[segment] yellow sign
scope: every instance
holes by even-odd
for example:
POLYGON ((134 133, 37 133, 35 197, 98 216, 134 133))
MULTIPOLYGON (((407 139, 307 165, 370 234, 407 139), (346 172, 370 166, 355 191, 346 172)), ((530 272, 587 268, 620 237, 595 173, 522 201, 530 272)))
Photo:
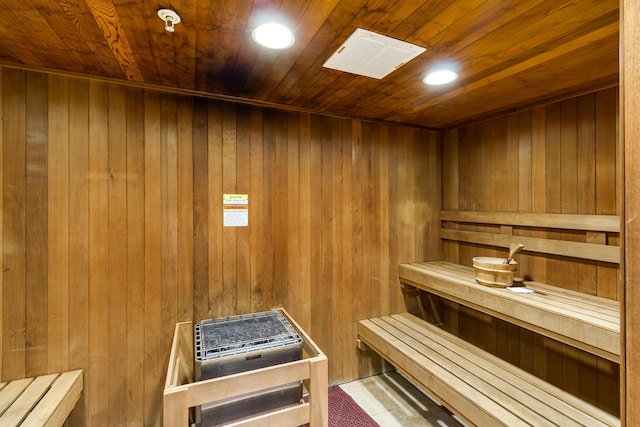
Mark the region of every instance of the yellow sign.
POLYGON ((248 194, 223 194, 223 225, 226 227, 239 227, 248 226, 248 221, 249 217, 248 212, 248 194))

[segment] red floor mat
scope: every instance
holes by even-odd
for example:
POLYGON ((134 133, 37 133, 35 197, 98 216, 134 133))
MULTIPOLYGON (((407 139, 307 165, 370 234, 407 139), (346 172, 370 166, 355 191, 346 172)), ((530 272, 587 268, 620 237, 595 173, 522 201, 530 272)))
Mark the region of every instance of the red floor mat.
POLYGON ((338 386, 331 386, 328 391, 328 403, 329 427, 377 427, 379 426, 352 398, 338 386))

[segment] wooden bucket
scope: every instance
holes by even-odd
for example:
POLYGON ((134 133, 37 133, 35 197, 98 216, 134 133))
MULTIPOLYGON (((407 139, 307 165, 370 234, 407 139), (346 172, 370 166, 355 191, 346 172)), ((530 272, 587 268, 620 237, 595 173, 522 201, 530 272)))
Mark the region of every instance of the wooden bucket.
POLYGON ((513 260, 508 264, 504 264, 504 258, 492 257, 473 257, 473 264, 476 275, 476 281, 480 284, 487 286, 498 287, 506 287, 513 284, 514 276, 517 269, 517 262, 513 260))

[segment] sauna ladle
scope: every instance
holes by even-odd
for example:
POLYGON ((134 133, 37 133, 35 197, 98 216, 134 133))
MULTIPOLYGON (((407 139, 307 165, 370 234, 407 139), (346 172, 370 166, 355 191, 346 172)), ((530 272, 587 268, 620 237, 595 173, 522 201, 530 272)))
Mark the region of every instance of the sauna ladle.
POLYGON ((509 264, 513 258, 518 252, 524 248, 524 244, 520 243, 516 244, 515 243, 510 245, 510 251, 508 256, 503 262, 503 264, 509 264))

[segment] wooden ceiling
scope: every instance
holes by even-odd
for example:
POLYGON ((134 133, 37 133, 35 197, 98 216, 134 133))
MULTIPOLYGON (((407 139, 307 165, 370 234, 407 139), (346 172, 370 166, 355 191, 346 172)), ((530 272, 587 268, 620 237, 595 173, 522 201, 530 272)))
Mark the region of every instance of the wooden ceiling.
POLYGON ((381 0, 365 1, 343 0, 4 0, 0 33, 0 61, 5 64, 120 79, 138 83, 254 100, 267 105, 282 105, 311 111, 442 128, 482 117, 617 84, 618 74, 619 0, 381 0), (426 47, 426 52, 380 81, 321 67, 328 57, 359 27, 426 47), (278 16, 292 26, 297 40, 293 47, 282 52, 257 47, 251 36, 252 29, 268 15, 278 16), (459 81, 440 87, 429 87, 421 82, 427 70, 444 62, 454 63, 460 73, 459 81), (173 34, 166 32, 156 10, 168 7, 172 8, 183 18, 173 34))

